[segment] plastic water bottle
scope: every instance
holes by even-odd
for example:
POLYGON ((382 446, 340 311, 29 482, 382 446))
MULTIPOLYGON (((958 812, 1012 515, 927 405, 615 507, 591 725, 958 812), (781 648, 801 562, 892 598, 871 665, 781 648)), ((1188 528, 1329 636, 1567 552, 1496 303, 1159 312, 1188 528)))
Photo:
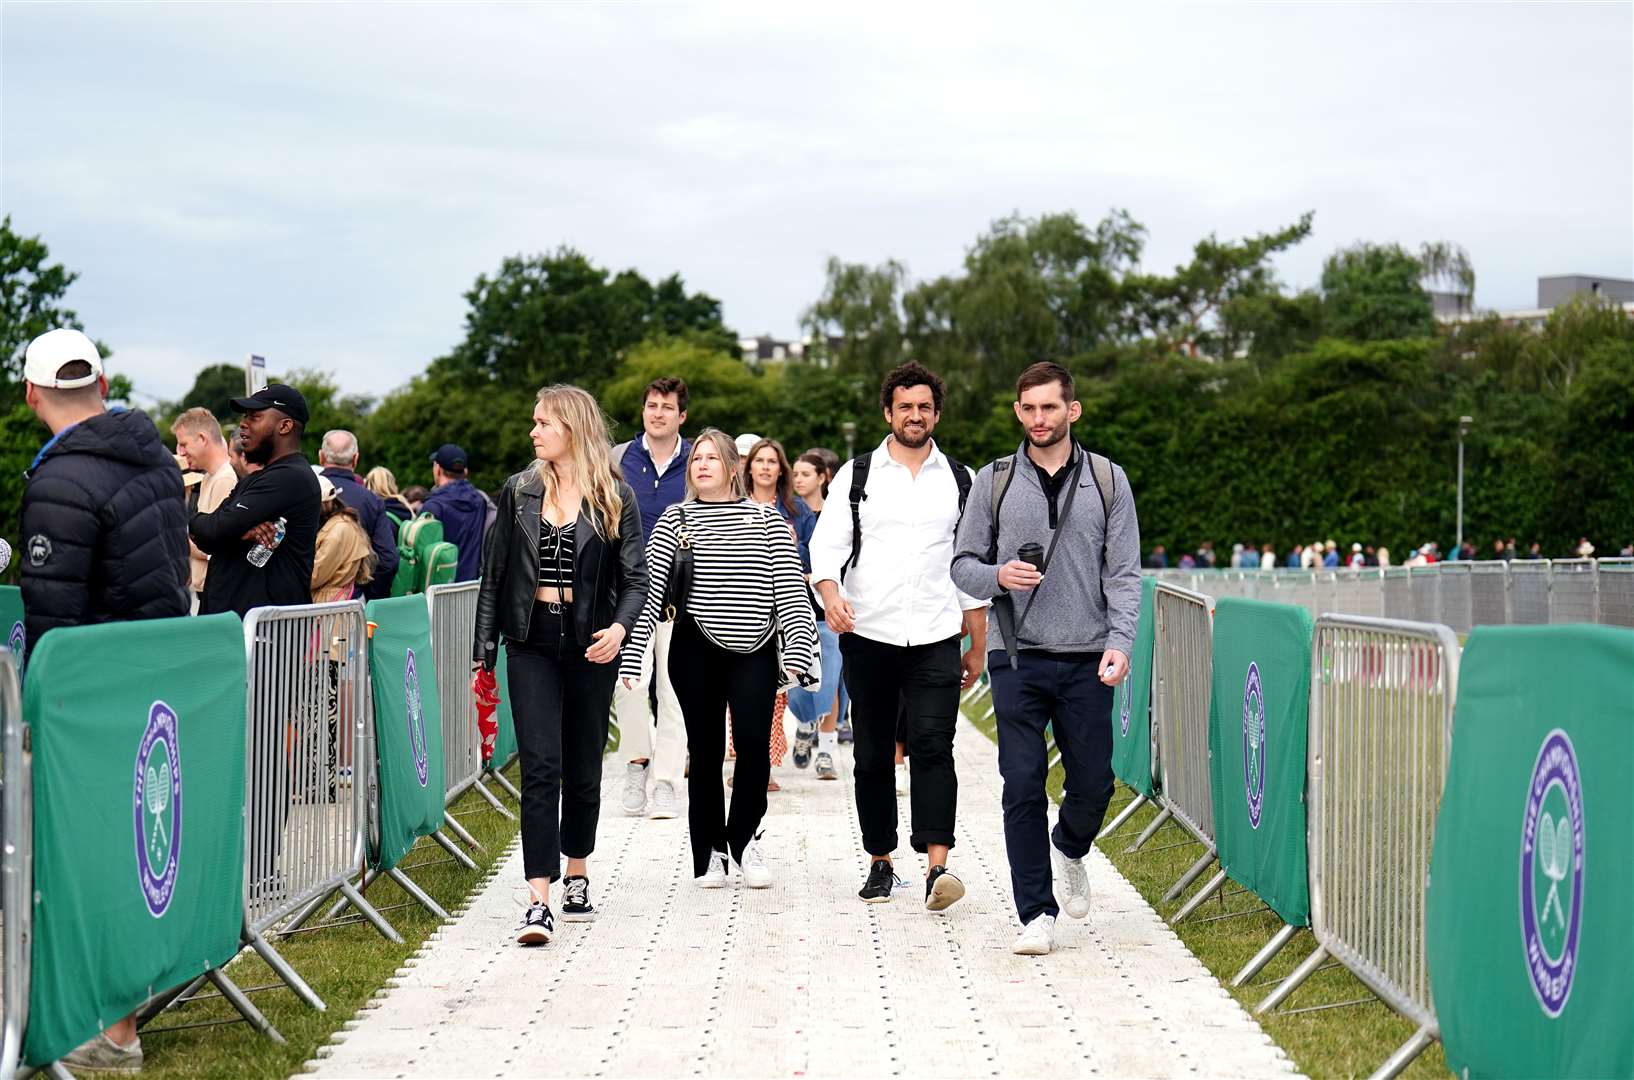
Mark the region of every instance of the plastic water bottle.
POLYGON ((281 517, 277 520, 275 536, 271 545, 257 544, 246 554, 247 561, 252 565, 258 568, 264 567, 270 559, 274 551, 286 536, 287 518, 281 517))

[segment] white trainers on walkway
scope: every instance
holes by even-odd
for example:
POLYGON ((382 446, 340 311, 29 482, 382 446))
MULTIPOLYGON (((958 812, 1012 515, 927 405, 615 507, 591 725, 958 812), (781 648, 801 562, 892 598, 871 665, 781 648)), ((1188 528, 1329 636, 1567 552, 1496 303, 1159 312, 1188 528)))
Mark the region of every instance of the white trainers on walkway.
POLYGON ((758 835, 749 841, 745 848, 742 860, 738 865, 745 886, 752 889, 762 889, 770 887, 773 882, 772 874, 766 865, 760 843, 760 836, 758 835))
POLYGON ((911 783, 908 763, 904 762, 895 766, 895 786, 897 795, 909 795, 911 790, 911 783))
POLYGON ((711 854, 705 873, 694 879, 699 888, 715 889, 724 888, 727 883, 727 858, 725 854, 717 851, 711 854))
POLYGON ((629 762, 626 767, 624 791, 622 801, 624 812, 630 816, 639 816, 646 812, 647 804, 647 781, 649 765, 629 762))
POLYGON ((675 819, 678 815, 678 802, 674 787, 669 781, 659 781, 654 784, 648 816, 653 819, 675 819))
POLYGON ((1090 888, 1087 870, 1082 859, 1070 859, 1051 842, 1051 851, 1055 874, 1056 896, 1066 914, 1078 920, 1086 917, 1090 909, 1090 888))
POLYGON ((1012 946, 1012 952, 1018 955, 1037 956, 1047 955, 1052 951, 1055 917, 1047 914, 1040 914, 1027 924, 1012 946))

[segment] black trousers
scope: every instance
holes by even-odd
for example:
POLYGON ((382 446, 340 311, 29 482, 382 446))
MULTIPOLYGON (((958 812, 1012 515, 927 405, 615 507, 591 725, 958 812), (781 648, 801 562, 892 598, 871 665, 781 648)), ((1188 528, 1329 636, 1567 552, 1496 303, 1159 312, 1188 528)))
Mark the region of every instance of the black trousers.
POLYGON ((893 646, 850 633, 839 636, 846 686, 852 704, 856 798, 864 847, 872 856, 890 855, 898 845, 894 763, 899 708, 905 711, 907 752, 911 779, 911 847, 924 854, 930 844, 953 846, 957 791, 953 752, 961 678, 960 636, 925 645, 893 646))
POLYGON ((521 831, 525 877, 557 880, 561 875, 561 857, 586 858, 593 852, 599 815, 602 754, 607 741, 609 717, 617 664, 596 664, 584 659, 585 646, 575 639, 572 608, 565 604, 558 613, 537 602, 531 615, 527 641, 507 640, 508 682, 521 765, 521 831))
POLYGON ((1002 805, 1007 850, 1017 911, 1023 925, 1039 914, 1059 915, 1052 888, 1051 842, 1071 859, 1087 856, 1102 825, 1113 790, 1111 718, 1114 691, 1098 678, 1101 653, 1090 659, 1064 660, 1033 652, 1019 653, 1017 669, 1011 669, 1005 653, 996 650, 989 656, 1003 790, 1002 805), (1061 754, 1066 778, 1057 825, 1052 835, 1048 830, 1046 781, 1048 770, 1044 733, 1049 724, 1061 754))
POLYGON ((683 616, 675 628, 669 652, 669 674, 684 717, 690 755, 688 816, 695 877, 706 872, 711 852, 726 852, 739 861, 747 844, 755 836, 766 813, 770 732, 778 680, 776 651, 772 642, 749 654, 728 651, 707 638, 694 620, 683 616), (736 753, 732 800, 727 813, 720 766, 725 757, 725 716, 729 706, 736 753))

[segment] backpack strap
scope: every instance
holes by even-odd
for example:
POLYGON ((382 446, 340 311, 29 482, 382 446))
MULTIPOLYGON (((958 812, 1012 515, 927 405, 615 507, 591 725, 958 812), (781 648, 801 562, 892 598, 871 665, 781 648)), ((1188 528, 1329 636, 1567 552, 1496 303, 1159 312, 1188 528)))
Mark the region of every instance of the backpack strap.
POLYGON ((625 455, 635 440, 629 440, 613 446, 610 459, 615 471, 622 480, 623 477, 623 464, 625 455))
POLYGON ((840 571, 840 580, 842 585, 847 572, 855 567, 860 556, 862 533, 860 518, 860 508, 862 501, 866 499, 866 485, 871 465, 872 451, 853 457, 851 464, 853 470, 849 494, 849 501, 853 530, 851 554, 848 561, 842 564, 840 571))
POLYGON ((1112 464, 1108 458, 1097 453, 1089 452, 1091 471, 1103 508, 1103 529, 1100 562, 1101 567, 1100 584, 1103 606, 1110 620, 1109 604, 1105 592, 1105 581, 1107 540, 1110 530, 1110 508, 1116 494, 1115 480, 1112 469, 1112 464))
POLYGON ((950 456, 944 453, 945 458, 953 472, 957 490, 959 516, 962 517, 973 482, 972 471, 950 456))
POLYGON ((992 462, 991 515, 991 528, 987 562, 996 563, 1000 522, 1000 509, 1014 475, 1013 468, 1014 458, 1000 458, 992 462))

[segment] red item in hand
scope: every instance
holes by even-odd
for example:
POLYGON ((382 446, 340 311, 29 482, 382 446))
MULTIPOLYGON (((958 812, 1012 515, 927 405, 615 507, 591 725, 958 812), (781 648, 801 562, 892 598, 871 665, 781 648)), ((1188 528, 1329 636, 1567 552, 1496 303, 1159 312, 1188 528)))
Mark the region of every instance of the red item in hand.
POLYGON ((482 759, 485 766, 491 763, 497 736, 496 711, 500 701, 495 674, 487 669, 479 669, 473 676, 471 685, 476 707, 482 759))

